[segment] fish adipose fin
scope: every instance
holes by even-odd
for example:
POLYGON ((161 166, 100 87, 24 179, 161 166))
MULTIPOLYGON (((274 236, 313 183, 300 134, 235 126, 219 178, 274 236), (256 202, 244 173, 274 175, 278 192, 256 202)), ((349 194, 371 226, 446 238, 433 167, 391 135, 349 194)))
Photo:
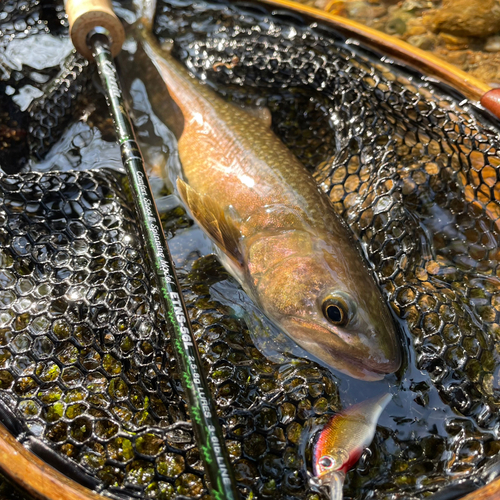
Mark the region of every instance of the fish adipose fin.
POLYGON ((272 122, 272 116, 270 110, 266 107, 255 107, 241 106, 242 109, 262 122, 266 128, 271 128, 272 122))
POLYGON ((209 196, 199 194, 181 179, 177 178, 177 188, 180 196, 193 217, 196 221, 208 234, 224 254, 231 259, 232 263, 242 269, 243 259, 239 244, 241 233, 232 220, 224 212, 218 203, 209 196))

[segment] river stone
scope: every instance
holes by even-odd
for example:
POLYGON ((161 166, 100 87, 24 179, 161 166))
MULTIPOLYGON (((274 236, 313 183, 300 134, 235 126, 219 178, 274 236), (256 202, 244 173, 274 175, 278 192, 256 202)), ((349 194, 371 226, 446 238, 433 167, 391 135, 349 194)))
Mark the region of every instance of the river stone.
POLYGON ((499 0, 443 0, 443 4, 440 9, 428 12, 424 19, 426 25, 435 32, 444 32, 461 36, 485 37, 500 31, 500 4, 499 0))
POLYGON ((484 51, 489 52, 499 52, 500 50, 500 36, 498 35, 494 35, 496 36, 489 37, 486 42, 484 47, 484 51))

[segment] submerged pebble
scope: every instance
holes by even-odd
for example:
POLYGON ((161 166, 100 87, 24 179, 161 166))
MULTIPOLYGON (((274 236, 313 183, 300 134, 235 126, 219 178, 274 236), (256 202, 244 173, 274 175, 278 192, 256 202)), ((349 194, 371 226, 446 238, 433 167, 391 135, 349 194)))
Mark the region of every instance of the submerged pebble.
POLYGON ((484 46, 484 50, 487 52, 496 52, 500 51, 500 38, 499 34, 494 36, 488 37, 484 46))

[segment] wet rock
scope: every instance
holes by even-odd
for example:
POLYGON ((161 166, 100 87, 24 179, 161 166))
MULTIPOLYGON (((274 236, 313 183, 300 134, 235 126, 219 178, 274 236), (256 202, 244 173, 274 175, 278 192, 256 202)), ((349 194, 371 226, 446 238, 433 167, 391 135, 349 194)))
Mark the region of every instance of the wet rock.
POLYGON ((406 41, 412 45, 421 49, 426 50, 431 50, 435 47, 436 41, 435 37, 431 35, 425 34, 415 35, 408 37, 406 41))
POLYGON ((397 9, 392 12, 389 17, 386 23, 385 27, 385 31, 390 34, 398 35, 402 35, 406 33, 408 26, 409 21, 412 19, 413 15, 409 12, 402 9, 397 9))
POLYGON ((431 0, 406 0, 402 3, 401 8, 402 10, 416 14, 422 11, 433 7, 431 0))
POLYGON ((320 9, 335 15, 345 15, 345 0, 315 0, 313 4, 316 8, 320 9))
POLYGON ((467 49, 471 42, 469 38, 465 37, 457 36, 446 33, 440 33, 438 36, 441 43, 445 45, 448 50, 454 50, 467 49))
POLYGON ((461 50, 449 50, 445 49, 437 52, 436 54, 448 62, 452 64, 465 71, 468 70, 469 66, 468 55, 465 51, 461 50))
POLYGON ((443 0, 443 4, 441 8, 434 11, 430 11, 425 15, 424 20, 431 30, 438 32, 443 32, 461 36, 483 37, 494 34, 500 30, 500 2, 497 0, 443 0))
POLYGON ((500 61, 496 60, 482 60, 484 61, 479 61, 475 67, 471 69, 470 73, 477 78, 481 79, 487 83, 491 84, 495 84, 495 82, 500 82, 500 61))
POLYGON ((495 35, 488 38, 484 46, 484 51, 489 52, 496 52, 500 51, 500 37, 499 35, 495 35))
POLYGON ((383 16, 387 13, 387 8, 383 4, 363 1, 359 0, 353 0, 345 3, 345 15, 350 19, 366 24, 371 25, 374 20, 383 16))
POLYGON ((436 36, 429 32, 427 27, 423 26, 422 22, 420 17, 414 17, 408 21, 407 26, 408 24, 407 30, 405 34, 407 38, 415 36, 423 35, 427 35, 436 36))

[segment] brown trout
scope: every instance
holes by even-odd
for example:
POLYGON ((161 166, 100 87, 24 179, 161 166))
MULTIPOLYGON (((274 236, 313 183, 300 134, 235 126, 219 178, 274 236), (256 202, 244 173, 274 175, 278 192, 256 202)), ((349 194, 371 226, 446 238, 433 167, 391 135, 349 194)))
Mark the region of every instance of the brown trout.
POLYGON ((206 85, 195 79, 184 66, 158 45, 151 33, 155 2, 143 2, 142 7, 142 29, 137 30, 143 49, 156 68, 175 105, 174 115, 181 116, 182 126, 176 125, 178 152, 187 184, 181 178, 177 179, 177 189, 191 215, 216 245, 221 261, 270 320, 303 348, 329 366, 354 377, 367 380, 377 380, 400 367, 401 353, 393 322, 379 290, 347 229, 305 168, 277 137, 261 117, 224 100, 206 85))

